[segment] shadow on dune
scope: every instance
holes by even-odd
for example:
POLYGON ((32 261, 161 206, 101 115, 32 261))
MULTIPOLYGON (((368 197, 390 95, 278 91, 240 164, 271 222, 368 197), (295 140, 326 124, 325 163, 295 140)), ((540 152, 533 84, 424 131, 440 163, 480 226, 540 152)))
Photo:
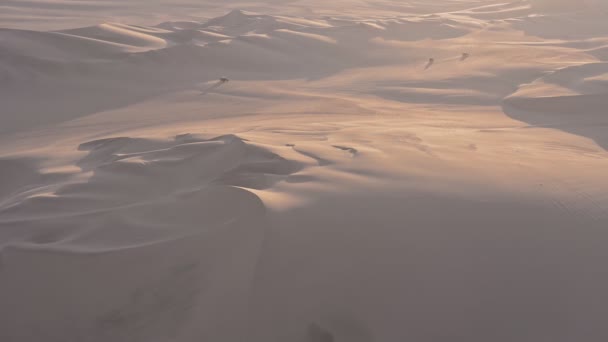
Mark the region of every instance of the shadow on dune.
POLYGON ((570 133, 592 139, 603 149, 608 150, 608 136, 605 132, 608 128, 608 118, 604 109, 608 107, 608 98, 603 94, 589 95, 567 96, 551 98, 511 98, 504 101, 502 107, 505 114, 513 119, 527 123, 533 126, 557 129, 570 133))
POLYGON ((498 105, 503 98, 516 91, 520 84, 531 82, 542 75, 542 71, 537 71, 524 68, 520 69, 509 69, 496 75, 488 76, 463 76, 440 80, 392 81, 379 82, 373 94, 382 98, 394 101, 410 103, 426 103, 452 105, 477 105, 484 106, 498 105))
POLYGON ((228 135, 207 139, 191 134, 184 134, 176 137, 174 142, 170 143, 146 139, 122 137, 92 141, 80 145, 79 150, 88 151, 89 155, 80 160, 77 165, 85 171, 94 171, 95 175, 89 180, 89 184, 97 182, 96 174, 100 181, 106 183, 110 181, 115 182, 120 179, 120 173, 124 172, 126 177, 131 173, 138 175, 140 181, 148 182, 151 186, 145 188, 155 191, 162 187, 167 191, 200 187, 210 183, 256 189, 267 189, 303 167, 295 161, 288 160, 262 148, 250 144, 235 135, 228 135), (156 179, 165 181, 174 178, 174 183, 169 186, 159 184, 156 179), (116 174, 112 177, 108 172, 116 174))
POLYGON ((608 70, 608 63, 595 62, 565 67, 546 74, 532 81, 522 82, 518 90, 505 98, 502 102, 502 107, 505 114, 514 119, 528 123, 533 126, 552 128, 590 138, 603 148, 608 150, 608 136, 605 131, 608 126, 608 116, 605 111, 608 106, 608 82, 606 77, 608 70), (538 85, 549 88, 548 94, 537 96, 534 87, 538 85), (567 91, 565 95, 561 95, 563 90, 567 91), (556 95, 551 94, 556 90, 556 95))
POLYGON ((233 134, 209 139, 192 134, 183 134, 169 140, 159 140, 125 137, 98 140, 82 143, 78 149, 89 152, 77 164, 88 177, 72 179, 56 185, 54 189, 21 193, 24 184, 31 184, 40 177, 36 164, 23 160, 0 160, 0 200, 13 199, 10 205, 0 207, 0 238, 8 234, 0 248, 0 302, 7 305, 0 306, 0 339, 4 341, 63 341, 70 340, 109 341, 192 340, 175 334, 228 337, 231 341, 241 340, 246 304, 257 259, 267 228, 266 208, 260 198, 247 189, 265 189, 302 168, 300 164, 248 143, 233 134), (33 330, 17 323, 25 321, 38 328, 33 330), (33 298, 40 305, 25 305, 33 298))
POLYGON ((137 85, 129 86, 122 84, 115 84, 104 86, 89 84, 71 84, 66 86, 58 85, 63 82, 47 82, 45 85, 37 84, 9 89, 0 94, 0 100, 4 117, 0 129, 0 134, 11 133, 26 129, 31 129, 64 122, 104 111, 110 111, 138 103, 162 94, 168 90, 138 90, 137 85), (36 101, 29 101, 33 97, 36 101))
POLYGON ((385 191, 354 192, 345 194, 333 193, 318 198, 310 205, 275 214, 273 225, 257 276, 253 300, 256 315, 253 322, 266 329, 256 341, 294 341, 302 332, 302 322, 318 322, 319 328, 314 328, 311 342, 327 341, 329 332, 337 341, 455 341, 482 341, 567 340, 560 337, 606 334, 606 328, 598 320, 584 321, 585 328, 569 323, 573 312, 583 315, 605 311, 606 299, 602 290, 608 279, 605 273, 595 273, 604 265, 600 255, 607 255, 603 245, 593 241, 604 241, 606 219, 596 221, 557 206, 548 198, 516 196, 505 198, 472 190, 471 196, 435 195, 423 192, 391 190, 385 191), (331 318, 336 311, 359 318, 354 322, 331 318), (579 286, 590 291, 578 292, 579 286))
POLYGON ((0 203, 7 197, 25 186, 35 184, 42 176, 38 171, 35 160, 19 158, 20 159, 0 159, 0 203))
POLYGON ((528 35, 535 36, 547 39, 557 39, 580 40, 607 36, 608 32, 608 25, 606 19, 606 9, 592 8, 581 11, 569 11, 550 13, 534 16, 529 16, 512 20, 513 27, 524 32, 528 35))

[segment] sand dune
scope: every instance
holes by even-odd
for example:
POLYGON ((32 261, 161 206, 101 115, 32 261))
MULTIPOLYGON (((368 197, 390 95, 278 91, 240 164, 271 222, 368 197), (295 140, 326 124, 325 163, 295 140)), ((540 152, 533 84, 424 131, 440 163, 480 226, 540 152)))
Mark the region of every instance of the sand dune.
MULTIPOLYGON (((396 21, 386 25, 385 29, 359 25, 361 20, 343 20, 332 25, 312 20, 298 20, 292 17, 274 17, 233 11, 225 16, 195 25, 191 23, 187 29, 168 23, 155 28, 114 24, 107 24, 51 33, 13 30, 5 30, 2 48, 9 52, 0 61, 0 67, 7 82, 7 91, 0 95, 9 114, 0 131, 8 131, 30 125, 34 122, 44 123, 61 121, 135 102, 170 89, 193 86, 194 82, 216 79, 227 73, 247 79, 282 79, 298 77, 318 77, 361 64, 369 65, 400 62, 408 57, 404 51, 395 50, 390 53, 375 53, 376 45, 371 39, 380 35, 392 40, 402 32, 410 32, 410 25, 423 25, 406 21, 396 21), (18 94, 21 88, 27 88, 38 97, 44 98, 44 109, 38 106, 39 102, 24 101, 18 94), (41 120, 37 117, 42 109, 51 113, 41 120), (79 94, 77 100, 67 103, 75 93, 79 94)), ((438 34, 460 34, 461 29, 446 28, 442 22, 433 19, 423 23, 428 31, 412 30, 416 36, 406 35, 402 39, 426 39, 438 34)))
POLYGON ((82 37, 114 43, 118 44, 131 46, 142 49, 141 51, 164 48, 167 45, 165 40, 153 35, 156 34, 169 33, 169 31, 160 30, 156 29, 130 26, 122 24, 105 23, 97 26, 78 29, 61 31, 61 33, 82 37))
POLYGON ((0 74, 0 341, 18 342, 111 341, 354 341, 605 341, 608 278, 605 269, 608 216, 608 121, 605 5, 599 0, 573 6, 571 1, 367 1, 363 0, 317 1, 75 1, 35 0, 0 3, 0 74))
POLYGON ((89 57, 102 57, 128 50, 129 46, 113 41, 106 41, 84 37, 53 32, 40 32, 20 30, 2 30, 0 34, 2 35, 3 49, 19 55, 54 60, 74 60, 89 57))

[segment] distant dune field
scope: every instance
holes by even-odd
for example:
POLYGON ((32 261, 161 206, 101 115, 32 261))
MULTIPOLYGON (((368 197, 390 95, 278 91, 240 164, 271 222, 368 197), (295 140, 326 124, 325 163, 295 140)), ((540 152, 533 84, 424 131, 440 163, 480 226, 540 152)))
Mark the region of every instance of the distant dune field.
POLYGON ((604 1, 498 1, 466 0, 416 1, 91 1, 17 0, 0 3, 0 342, 201 342, 271 341, 318 342, 462 341, 477 342, 603 342, 607 340, 608 236, 608 25, 604 1))

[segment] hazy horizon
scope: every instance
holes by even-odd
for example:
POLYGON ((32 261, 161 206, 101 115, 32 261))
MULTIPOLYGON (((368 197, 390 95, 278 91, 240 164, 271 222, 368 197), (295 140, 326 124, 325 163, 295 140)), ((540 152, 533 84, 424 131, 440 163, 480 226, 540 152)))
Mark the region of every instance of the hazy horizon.
POLYGON ((0 2, 0 342, 274 342, 451 342, 606 341, 608 233, 608 0, 442 0, 438 1, 356 0, 224 1, 10 0, 0 2))

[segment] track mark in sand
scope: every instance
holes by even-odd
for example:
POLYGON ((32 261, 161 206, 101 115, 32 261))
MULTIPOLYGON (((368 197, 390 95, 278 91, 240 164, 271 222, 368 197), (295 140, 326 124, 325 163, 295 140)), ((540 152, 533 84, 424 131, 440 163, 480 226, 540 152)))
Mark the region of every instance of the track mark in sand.
MULTIPOLYGON (((296 152, 304 156, 315 160, 319 166, 325 166, 333 164, 333 162, 327 159, 323 158, 318 155, 314 153, 297 148, 295 144, 285 144, 285 146, 290 147, 296 152)), ((330 145, 334 148, 343 151, 348 152, 352 157, 356 157, 360 152, 355 148, 347 146, 337 145, 330 145)))
POLYGON ((406 134, 398 137, 397 140, 398 141, 412 146, 418 150, 427 154, 431 156, 434 156, 432 149, 428 145, 424 144, 424 140, 417 136, 416 134, 412 133, 408 133, 406 134))
POLYGON ((353 157, 358 155, 359 153, 360 152, 356 149, 351 147, 336 145, 332 145, 334 148, 345 151, 350 153, 353 157))
POLYGON ((290 147, 296 152, 309 158, 313 159, 317 162, 319 166, 326 166, 331 164, 333 163, 328 160, 318 156, 317 155, 310 152, 303 151, 299 149, 297 149, 295 144, 286 144, 286 146, 290 147))
POLYGON ((61 228, 56 230, 43 231, 36 233, 30 237, 29 242, 39 245, 50 244, 58 243, 70 237, 71 229, 67 228, 61 228))
POLYGON ((601 157, 602 151, 598 149, 585 147, 571 144, 560 143, 554 142, 548 142, 544 144, 545 149, 550 150, 561 152, 570 153, 578 155, 584 155, 590 157, 601 157))
POLYGON ((608 203, 607 199, 595 196, 582 188, 581 184, 570 184, 565 180, 561 180, 555 179, 554 181, 542 184, 542 187, 552 193, 551 201, 556 208, 571 215, 593 222, 602 222, 608 220, 608 203))
POLYGON ((582 208, 580 210, 581 213, 591 218, 592 220, 597 221, 608 219, 608 206, 599 199, 592 195, 590 193, 579 188, 570 187, 571 193, 575 195, 580 202, 585 203, 589 206, 586 209, 582 208))
POLYGON ((601 191, 595 192, 590 184, 585 184, 584 180, 580 178, 573 178, 569 179, 550 175, 545 172, 541 172, 529 167, 524 169, 526 169, 530 175, 535 175, 538 179, 543 181, 538 183, 538 188, 545 198, 544 202, 566 216, 577 220, 580 227, 599 226, 605 227, 608 223, 608 197, 604 195, 601 191))
POLYGON ((194 313, 193 304, 201 294, 201 289, 196 287, 205 279, 197 260, 172 267, 144 287, 135 288, 125 300, 112 309, 101 314, 95 318, 95 325, 93 329, 98 336, 102 336, 109 340, 122 340, 122 337, 129 336, 139 333, 138 328, 150 324, 158 323, 150 330, 149 335, 169 337, 175 329, 179 328, 180 324, 194 313))
POLYGON ((41 160, 24 157, 22 158, 0 158, 0 211, 18 204, 34 194, 52 192, 55 188, 68 181, 73 175, 69 172, 65 173, 61 172, 41 172, 39 164, 41 160))
POLYGON ((206 95, 212 91, 222 86, 228 82, 228 79, 224 78, 221 78, 221 79, 207 87, 206 89, 202 90, 200 95, 206 95))

